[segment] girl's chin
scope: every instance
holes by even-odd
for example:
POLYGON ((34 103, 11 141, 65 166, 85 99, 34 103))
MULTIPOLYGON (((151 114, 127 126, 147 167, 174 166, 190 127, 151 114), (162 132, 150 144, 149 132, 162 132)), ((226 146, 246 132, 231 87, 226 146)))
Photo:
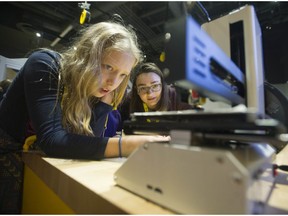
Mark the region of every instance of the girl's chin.
POLYGON ((150 104, 148 101, 147 105, 152 108, 155 108, 158 102, 159 101, 154 100, 152 101, 150 101, 150 104))
POLYGON ((95 94, 93 95, 97 98, 100 98, 106 95, 104 94, 102 94, 98 92, 95 94))
POLYGON ((154 104, 147 104, 147 105, 150 109, 154 109, 156 106, 156 104, 152 103, 154 104))

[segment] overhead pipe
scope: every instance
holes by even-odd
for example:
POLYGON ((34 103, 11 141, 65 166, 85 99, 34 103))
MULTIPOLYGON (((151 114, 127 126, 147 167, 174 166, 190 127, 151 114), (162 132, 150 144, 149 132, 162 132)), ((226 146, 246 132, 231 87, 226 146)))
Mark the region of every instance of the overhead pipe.
MULTIPOLYGON (((64 31, 49 45, 52 47, 54 47, 67 33, 71 31, 74 27, 71 23, 70 25, 68 25, 64 31)), ((122 3, 116 2, 112 4, 110 3, 106 3, 102 5, 103 9, 103 10, 108 11, 114 8, 120 7, 118 6, 124 4, 122 3)), ((96 8, 93 12, 93 14, 91 11, 91 19, 96 17, 100 15, 99 10, 98 12, 96 8)))
POLYGON ((52 47, 53 47, 67 34, 73 29, 73 25, 71 24, 69 24, 63 32, 49 45, 52 47))

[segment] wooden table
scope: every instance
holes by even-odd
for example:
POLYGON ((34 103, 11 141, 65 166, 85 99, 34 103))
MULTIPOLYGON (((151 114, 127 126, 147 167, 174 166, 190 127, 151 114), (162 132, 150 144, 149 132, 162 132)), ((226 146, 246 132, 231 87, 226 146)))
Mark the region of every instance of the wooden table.
MULTIPOLYGON (((27 214, 118 214, 175 214, 175 213, 123 189, 115 185, 113 178, 113 173, 123 164, 123 159, 116 159, 101 161, 68 160, 43 157, 38 154, 28 152, 23 154, 23 159, 25 163, 24 189, 22 213, 27 214)), ((265 213, 272 214, 279 214, 288 213, 288 173, 279 171, 274 188, 269 198, 265 213)), ((288 164, 288 146, 283 151, 278 154, 276 160, 277 164, 288 164)))
POLYGON ((68 214, 72 213, 81 214, 172 214, 173 212, 167 210, 125 190, 115 185, 113 178, 113 174, 121 165, 124 160, 116 159, 109 161, 87 161, 59 159, 43 157, 34 153, 24 153, 23 158, 25 165, 23 203, 22 213, 27 214, 57 214, 61 213, 68 214))

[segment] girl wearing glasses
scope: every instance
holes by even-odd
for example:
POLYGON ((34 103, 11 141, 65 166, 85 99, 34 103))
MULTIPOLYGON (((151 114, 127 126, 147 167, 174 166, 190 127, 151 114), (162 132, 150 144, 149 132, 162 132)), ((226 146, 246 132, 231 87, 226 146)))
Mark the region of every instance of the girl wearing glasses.
POLYGON ((163 73, 155 63, 141 63, 139 67, 135 72, 134 77, 132 83, 132 89, 127 96, 127 97, 119 109, 121 113, 122 121, 129 119, 130 113, 137 112, 162 111, 172 111, 192 109, 195 107, 186 103, 180 101, 182 100, 178 96, 174 87, 166 84, 164 80, 163 73))

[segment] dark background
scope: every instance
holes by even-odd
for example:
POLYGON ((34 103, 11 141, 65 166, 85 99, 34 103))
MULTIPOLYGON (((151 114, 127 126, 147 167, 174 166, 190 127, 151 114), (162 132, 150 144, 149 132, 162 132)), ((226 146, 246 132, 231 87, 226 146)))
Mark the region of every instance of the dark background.
MULTIPOLYGON (((119 14, 127 24, 131 24, 135 28, 138 35, 141 46, 147 56, 147 59, 158 63, 160 54, 163 50, 164 46, 164 26, 166 22, 176 19, 185 13, 189 13, 201 24, 208 21, 209 16, 212 20, 225 15, 235 9, 247 4, 254 5, 262 30, 265 77, 270 83, 286 83, 288 79, 288 56, 287 52, 288 46, 288 2, 277 2, 273 1, 269 2, 231 2, 227 1, 223 2, 190 2, 138 1, 116 2, 108 1, 104 2, 94 1, 89 3, 89 9, 91 16, 90 23, 94 23, 107 20, 115 13, 119 14)), ((67 1, 63 2, 53 1, 44 2, 2 1, 0 5, 0 55, 10 58, 24 58, 28 52, 36 48, 43 47, 49 47, 56 38, 60 39, 53 49, 60 50, 64 47, 68 46, 79 29, 88 24, 80 25, 79 20, 82 10, 78 5, 85 2, 67 1), (70 24, 72 29, 63 36, 59 36, 70 24), (40 32, 43 36, 38 39, 35 35, 36 32, 40 32)))

